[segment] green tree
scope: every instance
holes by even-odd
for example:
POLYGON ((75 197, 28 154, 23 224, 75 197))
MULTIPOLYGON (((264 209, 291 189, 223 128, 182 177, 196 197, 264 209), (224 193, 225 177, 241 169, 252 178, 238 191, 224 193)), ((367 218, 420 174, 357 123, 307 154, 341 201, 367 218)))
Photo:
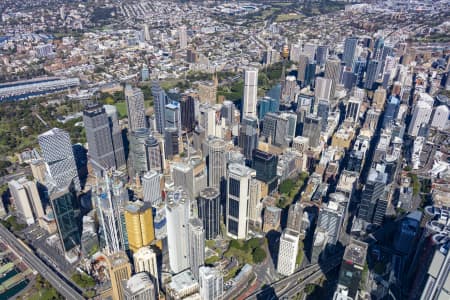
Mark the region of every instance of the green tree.
POLYGON ((266 257, 266 253, 263 249, 258 247, 259 248, 254 249, 252 255, 254 263, 258 264, 264 261, 266 257))

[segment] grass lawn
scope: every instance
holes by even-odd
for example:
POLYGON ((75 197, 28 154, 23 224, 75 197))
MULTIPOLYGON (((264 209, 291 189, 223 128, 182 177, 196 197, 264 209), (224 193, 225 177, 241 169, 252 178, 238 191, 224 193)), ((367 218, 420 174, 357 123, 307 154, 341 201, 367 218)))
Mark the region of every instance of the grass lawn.
POLYGON ((119 117, 119 119, 122 119, 127 117, 127 110, 126 103, 124 102, 119 102, 114 105, 116 106, 119 117))
POLYGON ((29 300, 44 300, 57 299, 61 299, 59 294, 58 294, 54 288, 48 288, 50 289, 45 288, 47 289, 42 289, 36 292, 27 298, 29 300))
POLYGON ((288 14, 281 14, 277 16, 276 21, 277 22, 282 22, 294 20, 301 19, 302 17, 303 16, 294 13, 290 13, 288 14))

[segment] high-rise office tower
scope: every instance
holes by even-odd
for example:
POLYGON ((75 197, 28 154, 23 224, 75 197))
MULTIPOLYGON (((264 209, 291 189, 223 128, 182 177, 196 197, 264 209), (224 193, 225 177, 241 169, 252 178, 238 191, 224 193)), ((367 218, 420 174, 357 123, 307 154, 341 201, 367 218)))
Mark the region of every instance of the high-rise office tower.
POLYGON ((329 100, 331 99, 332 83, 332 79, 325 78, 321 77, 317 77, 316 79, 315 88, 315 95, 316 102, 320 99, 324 99, 329 100))
POLYGON ((192 132, 195 126, 195 106, 194 99, 192 96, 188 95, 183 95, 180 100, 181 122, 182 129, 187 132, 192 132))
POLYGON ((345 41, 344 46, 344 50, 342 59, 346 66, 349 67, 353 67, 353 64, 355 59, 356 49, 358 42, 358 38, 356 37, 347 37, 345 41))
POLYGON ((277 170, 278 158, 276 155, 257 149, 253 150, 252 167, 256 172, 256 179, 260 180, 268 185, 268 192, 271 193, 277 188, 278 182, 277 170))
POLYGON ((166 128, 164 132, 164 142, 165 158, 170 160, 174 157, 172 156, 178 155, 180 152, 180 144, 179 133, 178 129, 174 128, 166 128))
POLYGON ((170 269, 175 273, 178 273, 189 268, 189 256, 188 233, 188 224, 190 212, 190 202, 188 194, 181 188, 178 188, 174 191, 168 192, 166 199, 166 209, 167 231, 167 237, 169 256, 170 269))
POLYGON ((98 219, 102 235, 102 239, 104 242, 105 251, 107 254, 111 254, 126 250, 126 244, 125 237, 127 236, 122 225, 122 220, 124 200, 117 188, 117 183, 113 183, 114 179, 108 174, 104 174, 103 177, 97 177, 95 189, 93 189, 93 195, 95 200, 98 213, 98 219))
POLYGON ((62 245, 63 250, 67 252, 80 245, 81 235, 79 224, 81 223, 80 216, 80 206, 74 190, 73 185, 62 188, 53 190, 49 196, 51 205, 55 216, 58 232, 62 245))
POLYGON ((328 235, 328 244, 332 245, 336 245, 338 241, 339 237, 341 231, 344 218, 345 210, 346 210, 345 203, 343 204, 336 201, 331 200, 326 204, 324 204, 321 208, 319 212, 319 216, 317 226, 323 229, 328 235))
POLYGON ((201 299, 208 300, 218 300, 222 299, 223 289, 223 276, 220 271, 214 268, 202 266, 199 270, 199 286, 201 299))
POLYGON ((344 70, 342 76, 342 83, 345 89, 350 91, 351 90, 355 87, 357 79, 356 73, 355 75, 354 72, 350 70, 344 70))
POLYGON ((8 182, 8 186, 11 194, 14 200, 14 204, 16 208, 16 213, 20 219, 28 225, 34 224, 36 220, 41 224, 42 220, 41 219, 45 216, 40 196, 36 187, 36 183, 29 181, 24 177, 17 180, 12 180, 8 182))
POLYGON ((374 88, 374 84, 377 79, 377 74, 379 63, 379 61, 377 60, 372 60, 368 62, 367 70, 365 79, 364 88, 365 88, 370 90, 374 88))
POLYGON ((178 187, 182 187, 189 195, 190 199, 194 199, 195 195, 195 185, 193 168, 190 164, 182 162, 177 162, 173 164, 172 171, 172 177, 174 184, 174 186, 178 187))
POLYGON ((160 205, 162 201, 161 181, 162 175, 158 172, 154 170, 150 170, 149 172, 146 172, 142 178, 143 194, 143 201, 149 203, 155 207, 160 205))
POLYGON ((194 276, 198 281, 199 278, 199 268, 204 265, 205 255, 205 232, 203 228, 203 224, 201 220, 197 218, 192 218, 189 220, 188 227, 189 253, 189 262, 191 271, 194 276))
POLYGON ((323 66, 325 63, 328 56, 329 48, 327 45, 319 45, 316 50, 316 61, 319 66, 323 66))
POLYGON ((446 129, 448 123, 449 115, 449 111, 450 113, 448 106, 444 105, 439 105, 434 109, 431 125, 431 127, 434 127, 440 130, 442 130, 446 129))
POLYGON ((208 172, 209 176, 208 183, 209 181, 208 187, 219 187, 222 180, 226 175, 226 157, 225 144, 223 140, 219 139, 214 139, 209 141, 208 142, 208 161, 209 159, 208 166, 208 172))
POLYGON ((205 231, 205 236, 206 240, 210 240, 214 239, 219 235, 220 221, 220 193, 218 188, 214 188, 208 187, 201 191, 197 202, 198 210, 198 217, 202 220, 205 231))
POLYGON ((360 206, 359 208, 358 217, 364 220, 369 223, 373 223, 375 214, 378 205, 382 204, 384 199, 382 199, 387 180, 387 175, 384 171, 371 168, 367 180, 362 193, 360 206))
POLYGON ((280 147, 284 147, 288 146, 290 140, 289 133, 288 128, 289 130, 289 121, 286 113, 282 113, 277 115, 276 121, 275 134, 271 144, 273 144, 280 147))
POLYGON ((322 121, 321 117, 315 116, 311 114, 305 116, 305 120, 304 120, 302 136, 310 138, 309 139, 309 145, 312 147, 318 147, 320 144, 320 132, 322 128, 322 121))
POLYGON ((408 130, 408 134, 411 136, 415 137, 418 135, 420 127, 424 124, 428 124, 429 121, 432 113, 432 108, 430 104, 424 101, 419 100, 414 107, 412 114, 412 116, 408 130))
POLYGON ((387 93, 386 89, 382 88, 383 87, 378 87, 377 90, 375 90, 373 98, 372 104, 375 108, 379 110, 383 110, 385 102, 386 102, 386 97, 387 93))
POLYGON ((399 111, 400 103, 400 99, 394 96, 391 96, 388 101, 384 112, 383 124, 383 128, 387 128, 392 126, 394 122, 394 121, 397 117, 399 111))
POLYGON ((143 30, 144 36, 145 41, 149 41, 151 39, 150 34, 149 28, 148 24, 144 24, 143 26, 143 30))
POLYGON ((427 278, 426 283, 421 295, 420 300, 426 300, 431 299, 435 300, 442 299, 446 299, 450 298, 450 288, 448 287, 448 283, 450 279, 450 273, 448 267, 450 263, 450 254, 448 250, 448 242, 438 247, 436 247, 430 264, 427 271, 427 278))
POLYGON ((228 100, 223 101, 223 105, 221 111, 222 119, 223 117, 226 121, 226 125, 233 125, 235 122, 235 107, 233 102, 228 100))
POLYGON ((130 176, 134 177, 137 174, 141 175, 148 170, 147 158, 146 147, 146 141, 149 136, 149 132, 148 128, 139 128, 132 132, 131 132, 129 137, 130 143, 129 147, 130 149, 130 176))
MULTIPOLYGON (((364 267, 366 262, 366 258, 368 247, 366 243, 356 240, 350 240, 350 244, 346 247, 340 269, 338 280, 338 286, 335 295, 338 295, 343 292, 352 299, 357 299, 356 294, 357 296, 360 285, 360 282, 362 278, 364 267)), ((336 297, 333 299, 340 299, 342 298, 336 297)))
POLYGON ((188 42, 187 37, 187 30, 186 26, 183 25, 179 27, 178 32, 180 47, 180 49, 186 49, 187 47, 188 42))
POLYGON ((314 60, 315 58, 315 56, 317 45, 309 43, 305 43, 303 47, 303 51, 302 53, 307 56, 310 61, 314 60))
POLYGON ((280 238, 278 257, 277 266, 277 272, 285 276, 288 276, 293 274, 295 270, 296 259, 298 250, 299 238, 299 232, 293 231, 289 229, 285 229, 282 234, 280 238))
POLYGON ((155 238, 153 223, 152 207, 148 202, 137 201, 133 202, 129 202, 125 207, 125 216, 126 226, 128 237, 129 248, 133 253, 142 247, 150 245, 155 238))
POLYGON ((302 55, 299 56, 297 79, 299 81, 302 83, 302 86, 306 86, 304 84, 305 80, 306 70, 309 63, 309 61, 308 56, 302 54, 302 55))
POLYGON ((310 61, 312 62, 309 62, 306 68, 305 77, 304 86, 308 86, 309 85, 313 86, 315 82, 316 70, 316 64, 314 61, 310 61))
POLYGON ((111 168, 116 168, 115 158, 112 138, 109 120, 104 107, 99 104, 94 104, 96 105, 87 106, 83 112, 83 121, 86 132, 86 137, 89 147, 89 157, 94 168, 102 170, 107 170, 111 168))
POLYGON ((274 143, 276 131, 277 126, 278 114, 274 113, 268 113, 264 116, 262 129, 261 134, 261 136, 263 136, 269 139, 270 138, 271 143, 274 143))
POLYGON ((149 80, 150 74, 150 72, 148 66, 145 64, 143 64, 141 71, 141 79, 142 81, 146 81, 149 80))
POLYGON ((300 232, 301 230, 302 221, 303 215, 303 209, 299 201, 294 204, 289 206, 288 217, 286 228, 291 230, 293 231, 300 232))
POLYGON ((116 169, 124 169, 126 166, 125 154, 122 135, 122 130, 119 124, 118 118, 117 109, 114 105, 104 105, 105 111, 108 117, 110 132, 112 139, 115 161, 116 165, 116 169))
POLYGON ((54 128, 38 136, 38 141, 41 148, 43 157, 48 166, 49 171, 51 176, 56 183, 58 187, 65 188, 73 182, 74 186, 77 191, 81 190, 78 174, 71 143, 69 133, 59 128, 54 128))
POLYGON ((258 134, 257 127, 251 125, 252 121, 244 121, 250 118, 257 122, 256 118, 244 117, 239 130, 239 138, 238 143, 239 147, 243 149, 244 157, 249 160, 252 158, 252 154, 253 150, 257 148, 258 142, 258 134))
POLYGON ((119 252, 114 254, 107 257, 106 258, 112 290, 112 299, 117 300, 126 300, 123 292, 124 288, 123 283, 131 277, 131 265, 125 252, 119 252))
POLYGON ((207 187, 208 175, 206 163, 204 159, 198 156, 194 156, 189 159, 188 165, 189 164, 190 165, 192 169, 193 185, 193 194, 192 199, 197 198, 202 190, 206 188, 207 187))
POLYGON ((236 239, 245 239, 247 235, 248 227, 247 213, 248 209, 248 204, 250 196, 250 185, 252 178, 256 177, 256 172, 254 170, 244 166, 236 164, 231 164, 228 166, 227 185, 227 190, 226 197, 227 195, 226 208, 226 227, 227 235, 236 239))
POLYGON ((154 111, 155 117, 156 129, 160 134, 164 134, 165 122, 165 116, 166 96, 165 91, 164 91, 156 80, 152 84, 152 89, 153 101, 154 111))
POLYGON ((129 128, 131 133, 140 128, 147 128, 145 116, 144 97, 143 92, 138 88, 134 88, 130 86, 132 85, 127 84, 124 91, 127 108, 129 128))
POLYGON ((147 273, 141 272, 143 273, 138 273, 130 277, 128 280, 124 279, 122 283, 124 300, 156 300, 156 289, 154 284, 151 279, 147 273))
POLYGON ((330 79, 332 79, 331 92, 330 94, 332 98, 335 96, 336 85, 339 83, 341 68, 341 63, 339 59, 335 58, 331 58, 326 61, 325 68, 325 73, 324 77, 330 79))
POLYGON ((257 117, 257 112, 256 108, 257 104, 257 93, 258 73, 258 69, 254 68, 246 68, 244 74, 244 86, 243 105, 242 116, 248 116, 257 117))
POLYGON ((285 82, 282 93, 282 97, 285 102, 291 102, 296 100, 296 95, 298 88, 296 80, 296 78, 297 77, 289 75, 291 76, 286 76, 285 81, 285 82))
POLYGON ((329 100, 323 99, 319 99, 317 107, 317 116, 321 118, 322 122, 321 129, 321 131, 325 132, 327 128, 328 122, 328 118, 330 111, 330 105, 329 100))
POLYGON ((360 99, 354 97, 350 97, 350 98, 348 101, 346 108, 345 119, 355 123, 358 122, 360 109, 362 102, 360 99))
POLYGON ((136 251, 133 255, 133 262, 135 273, 146 272, 151 275, 153 279, 157 282, 159 277, 157 259, 157 253, 154 248, 150 247, 142 247, 136 251))
POLYGON ((149 135, 145 141, 146 154, 146 158, 148 166, 148 170, 151 170, 159 172, 163 172, 164 166, 164 161, 163 154, 162 154, 160 142, 153 136, 149 135))
POLYGON ((279 101, 273 98, 266 96, 261 99, 258 100, 258 116, 260 120, 262 120, 266 114, 270 112, 274 113, 279 111, 279 101))
POLYGON ((181 135, 181 117, 180 106, 179 102, 173 101, 165 106, 165 129, 169 128, 173 128, 177 129, 179 135, 181 135))

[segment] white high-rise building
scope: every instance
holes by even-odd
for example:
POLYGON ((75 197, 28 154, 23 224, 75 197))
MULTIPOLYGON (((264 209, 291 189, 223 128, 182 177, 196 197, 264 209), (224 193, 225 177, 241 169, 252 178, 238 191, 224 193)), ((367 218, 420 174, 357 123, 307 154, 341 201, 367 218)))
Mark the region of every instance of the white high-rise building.
POLYGON ((44 159, 48 166, 48 170, 51 176, 56 183, 58 187, 63 188, 67 187, 73 182, 76 191, 81 191, 80 182, 72 148, 72 142, 71 144, 69 133, 59 128, 54 128, 38 136, 38 141, 41 148, 44 159))
POLYGON ((155 121, 156 129, 160 134, 164 134, 165 122, 165 116, 166 96, 165 91, 161 87, 156 80, 152 84, 152 95, 153 97, 155 121))
POLYGON ((144 36, 145 41, 149 41, 151 39, 150 34, 149 28, 148 24, 144 24, 143 26, 143 30, 144 36))
POLYGON ((142 91, 138 88, 133 88, 128 83, 125 88, 125 98, 127 107, 128 119, 129 128, 131 132, 133 132, 140 128, 147 128, 145 117, 144 96, 142 91))
POLYGON ((189 251, 189 260, 191 271, 194 276, 198 281, 199 278, 199 268, 204 265, 205 257, 205 232, 203 226, 203 224, 201 220, 197 218, 192 218, 189 220, 188 227, 189 251))
POLYGON ((434 127, 440 130, 445 130, 447 127, 449 115, 449 108, 445 105, 440 105, 435 108, 431 124, 431 127, 434 127))
POLYGON ((144 273, 138 273, 127 279, 123 280, 122 284, 122 291, 119 291, 124 295, 119 299, 128 300, 156 300, 156 291, 155 286, 148 274, 144 273))
POLYGON ((136 251, 133 255, 134 268, 136 273, 145 272, 149 273, 153 278, 154 280, 158 281, 158 275, 157 256, 156 252, 150 247, 142 247, 136 251))
POLYGON ((450 253, 448 250, 448 245, 444 244, 440 247, 436 248, 434 255, 427 272, 427 280, 425 286, 422 291, 422 296, 421 294, 420 300, 443 299, 450 299, 450 288, 448 284, 450 280, 450 274, 449 270, 450 260, 450 253))
POLYGON ((41 200, 38 193, 35 183, 26 179, 25 177, 15 180, 11 180, 8 184, 12 198, 13 197, 16 210, 18 215, 21 220, 26 222, 27 226, 33 224, 37 221, 44 217, 44 213, 41 200))
POLYGON ((345 211, 345 206, 338 202, 331 200, 325 205, 325 203, 320 210, 318 222, 317 226, 325 231, 328 235, 328 243, 334 245, 337 243, 342 227, 343 220, 345 211))
POLYGON ((256 171, 243 165, 233 163, 228 166, 227 187, 226 216, 226 227, 227 235, 236 239, 246 239, 248 228, 248 204, 250 200, 250 187, 252 178, 256 176, 256 171))
POLYGON ((294 273, 295 269, 296 259, 298 251, 299 237, 299 233, 290 229, 285 229, 282 234, 279 245, 279 249, 277 267, 277 272, 285 276, 288 276, 294 273))
POLYGON ((222 299, 223 289, 223 276, 219 270, 209 267, 202 266, 199 270, 199 281, 200 295, 202 300, 217 300, 222 299))
POLYGON ((313 61, 315 60, 315 56, 317 45, 308 43, 304 45, 302 54, 306 55, 308 57, 309 61, 313 61))
POLYGON ((341 63, 339 59, 337 58, 331 58, 326 61, 325 68, 325 72, 324 77, 327 78, 332 79, 331 92, 332 99, 335 95, 336 86, 339 82, 340 75, 341 69, 341 63))
POLYGON ((158 206, 162 202, 161 185, 161 179, 162 175, 158 172, 153 170, 148 171, 150 172, 145 173, 142 178, 143 194, 143 198, 144 202, 150 202, 152 206, 158 206))
POLYGON ((317 77, 316 79, 315 88, 315 97, 317 104, 319 99, 325 99, 330 100, 331 94, 332 84, 332 80, 328 78, 321 77, 317 77))
POLYGON ((183 188, 188 194, 191 199, 194 199, 195 185, 193 170, 192 166, 190 164, 182 162, 178 162, 173 164, 172 171, 172 178, 175 186, 183 188))
POLYGON ((418 135, 419 130, 422 124, 428 124, 429 121, 431 116, 432 110, 432 108, 428 102, 423 101, 419 101, 414 107, 412 114, 412 117, 408 131, 408 134, 414 137, 418 135))
POLYGON ((168 192, 166 200, 167 237, 170 269, 175 273, 179 273, 184 270, 188 269, 190 267, 189 263, 188 224, 190 213, 190 202, 188 194, 181 188, 179 186, 176 190, 168 192))
POLYGON ((226 159, 225 142, 221 139, 214 139, 209 141, 208 142, 209 163, 208 166, 209 187, 214 187, 219 188, 221 181, 226 175, 226 159))
POLYGON ((187 35, 186 26, 182 25, 181 27, 180 25, 178 32, 180 45, 180 49, 186 49, 187 47, 188 42, 187 39, 187 35))
POLYGON ((244 73, 244 84, 243 107, 243 115, 244 117, 248 116, 257 117, 257 93, 258 73, 258 69, 254 68, 247 68, 244 73))

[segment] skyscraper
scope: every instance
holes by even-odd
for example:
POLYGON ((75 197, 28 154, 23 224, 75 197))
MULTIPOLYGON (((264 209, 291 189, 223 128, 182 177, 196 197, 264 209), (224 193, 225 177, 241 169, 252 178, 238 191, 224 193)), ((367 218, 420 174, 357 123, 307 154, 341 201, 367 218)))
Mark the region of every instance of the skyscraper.
POLYGON ((58 187, 65 188, 73 182, 74 186, 78 192, 81 188, 73 152, 69 134, 63 130, 58 128, 54 128, 38 136, 38 141, 41 148, 44 159, 48 166, 51 175, 58 187))
POLYGON ((355 123, 359 121, 359 115, 361 104, 362 101, 360 99, 353 97, 351 97, 348 101, 346 109, 345 118, 350 121, 355 123))
POLYGON ((315 97, 316 103, 319 99, 323 99, 330 100, 332 95, 331 93, 332 89, 332 79, 322 77, 318 77, 316 78, 315 89, 315 97))
POLYGON ((371 168, 367 180, 362 193, 360 206, 359 208, 358 217, 364 220, 369 223, 373 222, 377 206, 377 205, 381 204, 382 198, 386 184, 387 180, 387 174, 380 170, 373 168, 371 168))
POLYGON ((236 239, 246 239, 248 228, 247 210, 248 212, 248 204, 250 196, 250 187, 251 179, 256 176, 256 172, 250 168, 237 164, 230 164, 228 167, 227 186, 226 217, 226 229, 229 236, 236 239))
POLYGON ((107 257, 106 258, 112 290, 112 299, 117 300, 127 300, 124 295, 123 290, 124 292, 124 284, 131 276, 131 265, 125 252, 119 252, 114 254, 107 257))
POLYGON ((116 169, 124 169, 126 166, 125 154, 122 135, 122 130, 119 125, 117 110, 115 106, 111 105, 104 105, 105 111, 108 117, 110 132, 112 139, 113 148, 114 152, 115 162, 116 169))
POLYGON ((322 122, 321 129, 321 131, 325 132, 327 128, 328 122, 328 118, 330 111, 330 105, 329 100, 323 99, 319 99, 317 107, 317 116, 321 118, 322 122))
POLYGON ((133 255, 133 262, 134 268, 136 273, 145 272, 151 275, 153 280, 157 283, 159 277, 157 259, 157 254, 153 247, 142 247, 136 251, 133 255))
POLYGON ((208 183, 209 181, 208 187, 219 187, 222 180, 226 175, 226 159, 225 144, 223 140, 219 139, 213 139, 208 142, 208 161, 209 159, 208 166, 208 172, 209 176, 208 183))
POLYGON ((252 124, 257 124, 257 119, 250 117, 244 117, 242 121, 241 125, 239 129, 239 138, 238 143, 239 147, 243 149, 244 157, 249 160, 252 158, 252 154, 253 150, 257 148, 258 140, 258 133, 257 128, 252 124))
POLYGON ((197 218, 192 218, 189 220, 188 227, 189 253, 189 262, 191 271, 195 278, 199 281, 199 268, 204 265, 205 255, 205 232, 203 228, 203 225, 201 220, 197 218))
POLYGON ((377 74, 379 62, 378 60, 370 60, 368 64, 367 69, 364 86, 364 88, 371 90, 374 88, 374 84, 377 79, 377 74))
POLYGON ((199 286, 201 299, 206 300, 218 300, 222 299, 223 289, 223 276, 219 270, 209 267, 202 266, 199 270, 199 286))
POLYGON ((149 203, 140 201, 136 201, 134 202, 129 202, 125 207, 125 216, 126 226, 128 237, 129 248, 133 253, 142 247, 150 245, 155 238, 153 223, 152 209, 149 203))
POLYGON ((252 167, 256 172, 256 179, 260 180, 268 185, 268 192, 271 193, 277 188, 278 182, 277 170, 278 158, 277 156, 263 151, 256 148, 253 152, 252 167))
POLYGON ((293 274, 295 270, 296 259, 298 250, 299 238, 299 233, 295 231, 289 229, 285 229, 282 234, 280 238, 278 257, 277 266, 277 272, 285 276, 288 276, 293 274))
POLYGON ((130 176, 134 176, 137 174, 141 175, 148 170, 147 158, 146 147, 146 141, 149 136, 149 132, 148 128, 139 128, 129 134, 129 138, 130 142, 129 149, 130 147, 130 162, 129 166, 130 176))
POLYGON ((305 116, 305 120, 304 120, 302 136, 310 138, 309 139, 309 145, 312 147, 318 147, 320 144, 320 133, 322 126, 322 121, 321 117, 317 117, 311 114, 305 116))
POLYGON ((246 68, 244 74, 244 89, 243 102, 242 100, 243 105, 242 116, 248 116, 257 117, 257 111, 256 107, 257 103, 257 95, 258 73, 258 69, 254 68, 246 68))
POLYGON ((344 214, 346 209, 345 204, 340 203, 331 199, 330 201, 322 206, 319 212, 319 216, 317 226, 323 229, 328 235, 328 244, 335 246, 338 241, 340 233, 342 229, 344 214))
POLYGON ((175 186, 180 187, 189 194, 190 199, 194 199, 195 195, 195 185, 193 168, 190 164, 182 162, 177 162, 173 164, 172 171, 172 178, 175 186))
POLYGON ((424 101, 419 100, 414 107, 412 114, 412 116, 408 130, 408 134, 414 137, 417 136, 420 128, 423 124, 428 124, 429 121, 432 113, 432 108, 430 104, 424 101))
POLYGON ((340 269, 338 280, 338 287, 336 292, 338 295, 340 291, 345 290, 347 294, 351 299, 355 299, 358 292, 365 264, 368 247, 366 243, 356 240, 351 239, 349 244, 346 248, 344 254, 342 263, 340 269))
POLYGON ((201 191, 197 202, 199 218, 202 220, 205 231, 205 236, 206 240, 210 240, 214 239, 219 235, 220 221, 220 193, 218 188, 214 188, 208 187, 201 191))
POLYGON ((41 220, 44 216, 44 212, 39 194, 36 187, 36 183, 29 181, 24 177, 17 180, 11 180, 8 185, 11 195, 14 199, 14 203, 18 217, 28 225, 34 224, 35 221, 42 222, 41 220))
POLYGON ((153 102, 155 118, 156 125, 156 129, 160 134, 164 134, 165 122, 165 116, 166 96, 165 91, 162 89, 157 81, 152 82, 152 88, 153 102))
POLYGON ((325 63, 328 56, 329 48, 327 45, 319 45, 316 50, 316 61, 319 66, 323 66, 325 63))
POLYGON ((194 99, 192 96, 188 95, 183 95, 180 100, 181 120, 182 129, 187 132, 192 132, 195 126, 195 108, 194 99))
POLYGON ((356 37, 347 37, 345 41, 344 46, 344 50, 342 59, 346 66, 349 67, 353 67, 354 59, 355 59, 356 49, 358 42, 358 38, 356 37))
POLYGON ((151 170, 159 172, 163 172, 164 166, 164 160, 162 152, 160 143, 153 135, 149 135, 145 141, 146 155, 148 167, 148 170, 151 170))
POLYGON ((174 128, 166 128, 164 131, 164 140, 165 144, 164 146, 165 154, 165 158, 168 159, 172 159, 174 155, 178 155, 180 152, 180 148, 179 133, 178 129, 174 128))
POLYGON ((308 56, 304 55, 300 55, 299 57, 297 79, 299 81, 302 83, 302 87, 306 85, 304 85, 305 80, 307 65, 308 67, 309 61, 308 56))
POLYGON ((127 84, 124 91, 127 108, 129 128, 131 133, 140 128, 147 128, 145 116, 144 97, 143 92, 138 88, 132 88, 131 85, 127 84))
POLYGON ((143 201, 151 204, 152 206, 157 207, 162 202, 161 185, 161 179, 162 175, 158 172, 154 170, 150 170, 149 172, 146 172, 142 178, 143 194, 143 201))
POLYGON ((190 202, 188 194, 181 188, 177 188, 175 191, 171 191, 167 194, 166 201, 167 236, 170 268, 174 273, 178 273, 189 268, 189 255, 188 232, 188 223, 190 212, 190 202))
POLYGON ((124 279, 122 283, 124 300, 156 300, 156 289, 154 284, 151 279, 147 273, 141 272, 143 273, 138 273, 132 276, 128 280, 124 279))
POLYGON ((80 245, 81 238, 81 234, 79 226, 81 222, 80 215, 80 206, 72 185, 64 188, 53 190, 49 196, 50 197, 50 201, 55 217, 59 235, 62 245, 63 251, 67 252, 80 245))
POLYGON ((173 101, 165 106, 165 129, 170 128, 176 128, 179 136, 181 135, 181 119, 180 104, 179 102, 173 101))
POLYGON ((325 73, 324 77, 330 79, 332 79, 331 91, 330 96, 333 98, 335 95, 336 86, 339 82, 340 77, 341 65, 341 61, 336 58, 331 58, 326 61, 325 68, 325 73))
POLYGON ((186 48, 188 43, 187 38, 186 26, 183 25, 179 27, 178 32, 179 37, 180 49, 184 49, 186 48))
POLYGON ((83 121, 86 131, 86 137, 89 147, 89 156, 94 168, 102 170, 107 170, 111 168, 116 168, 116 164, 113 145, 112 137, 109 120, 104 107, 99 104, 94 104, 96 105, 87 106, 83 112, 83 121))

